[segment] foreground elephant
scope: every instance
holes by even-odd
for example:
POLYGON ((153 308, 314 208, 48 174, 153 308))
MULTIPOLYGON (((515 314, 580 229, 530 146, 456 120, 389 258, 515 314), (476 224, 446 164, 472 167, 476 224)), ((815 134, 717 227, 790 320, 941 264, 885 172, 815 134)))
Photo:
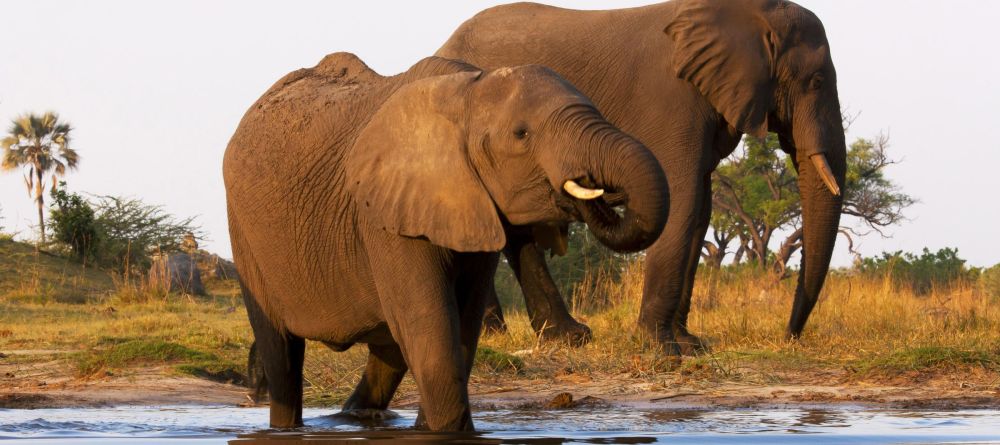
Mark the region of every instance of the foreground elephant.
MULTIPOLYGON (((639 325, 669 353, 690 352, 682 345, 701 345, 701 341, 688 332, 687 319, 699 254, 711 215, 711 171, 735 149, 744 132, 761 138, 769 131, 778 133, 782 149, 792 156, 799 174, 804 235, 803 260, 787 334, 798 338, 823 286, 836 238, 842 202, 839 191, 844 182, 846 149, 834 68, 824 28, 816 16, 796 4, 778 0, 677 0, 638 8, 600 11, 578 11, 528 3, 500 6, 484 11, 461 25, 436 54, 486 67, 536 63, 552 68, 589 96, 612 124, 633 135, 652 150, 669 178, 670 218, 659 240, 648 250, 639 325)), ((590 331, 569 316, 547 271, 539 248, 528 242, 507 248, 520 254, 510 259, 518 276, 529 308, 545 308, 549 313, 531 314, 535 328, 544 325, 572 339, 590 331)))
POLYGON ((407 369, 412 371, 421 395, 421 423, 436 431, 472 429, 466 384, 479 337, 483 308, 507 232, 518 227, 583 220, 606 245, 622 252, 644 248, 657 238, 666 220, 667 193, 664 174, 646 148, 606 122, 586 98, 549 69, 536 66, 504 68, 486 74, 466 64, 430 57, 400 75, 382 78, 349 53, 327 55, 316 67, 293 72, 277 82, 247 112, 229 144, 224 159, 230 234, 244 299, 268 384, 271 426, 292 427, 302 423, 302 370, 305 339, 319 340, 338 352, 356 343, 368 343, 369 355, 365 374, 343 409, 385 409, 407 369), (604 188, 629 197, 623 216, 598 199, 604 188))

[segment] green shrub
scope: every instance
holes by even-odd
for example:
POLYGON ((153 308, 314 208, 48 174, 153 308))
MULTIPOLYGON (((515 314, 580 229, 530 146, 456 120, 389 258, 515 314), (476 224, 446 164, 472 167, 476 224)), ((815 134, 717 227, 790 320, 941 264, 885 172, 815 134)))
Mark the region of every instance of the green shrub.
POLYGON ((93 258, 99 244, 98 228, 94 210, 86 200, 78 194, 66 192, 66 182, 60 182, 59 187, 54 189, 51 193, 55 206, 50 212, 50 219, 49 228, 52 232, 53 240, 67 244, 76 258, 82 261, 93 258))
POLYGON ((990 369, 996 369, 1000 362, 1000 358, 996 354, 981 350, 964 350, 951 347, 933 346, 918 347, 902 349, 893 351, 887 355, 860 361, 857 365, 857 373, 862 374, 871 374, 881 372, 889 374, 910 371, 920 371, 938 368, 953 368, 961 366, 979 366, 990 369))
POLYGON ((184 361, 188 362, 205 361, 213 361, 217 358, 210 354, 194 350, 179 344, 157 340, 132 340, 112 345, 106 349, 81 353, 76 356, 77 373, 81 376, 88 376, 107 369, 119 369, 130 365, 139 364, 167 363, 184 361))
POLYGON ((899 251, 892 253, 884 252, 881 257, 867 258, 863 259, 860 268, 862 272, 874 276, 884 276, 893 280, 894 284, 901 287, 909 287, 918 295, 926 295, 936 288, 948 288, 960 282, 972 282, 976 277, 976 271, 965 267, 965 260, 958 257, 958 250, 954 248, 943 248, 934 253, 925 247, 920 255, 899 251))
POLYGON ((202 237, 200 228, 194 224, 194 218, 178 218, 168 213, 160 206, 147 204, 138 199, 112 196, 103 196, 97 198, 93 204, 97 214, 97 223, 101 232, 101 247, 98 255, 101 264, 125 272, 133 270, 147 271, 151 264, 151 255, 158 250, 165 252, 179 249, 186 233, 193 233, 197 239, 202 237))
POLYGON ((521 358, 510 354, 485 347, 478 347, 476 353, 474 364, 488 368, 491 372, 502 372, 507 371, 517 373, 524 369, 524 363, 521 358))
POLYGON ((990 268, 983 270, 980 275, 980 286, 983 293, 994 300, 1000 300, 1000 263, 990 268))

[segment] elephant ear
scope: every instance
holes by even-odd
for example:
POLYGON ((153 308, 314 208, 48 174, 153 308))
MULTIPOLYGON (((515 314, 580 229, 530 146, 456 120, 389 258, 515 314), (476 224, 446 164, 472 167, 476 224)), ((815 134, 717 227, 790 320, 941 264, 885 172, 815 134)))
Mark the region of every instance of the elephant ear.
POLYGON ((738 2, 725 0, 684 0, 678 4, 675 17, 664 31, 674 42, 673 66, 677 76, 692 83, 724 117, 729 124, 740 131, 761 138, 767 135, 767 114, 772 107, 775 85, 773 65, 776 58, 776 39, 764 17, 763 9, 776 7, 775 1, 738 2))
POLYGON ((464 129, 456 121, 463 117, 466 90, 479 76, 481 72, 464 72, 418 80, 399 89, 383 104, 360 133, 347 159, 347 187, 361 212, 379 228, 402 236, 428 239, 431 243, 461 252, 498 251, 506 244, 505 235, 494 203, 467 157, 464 129))

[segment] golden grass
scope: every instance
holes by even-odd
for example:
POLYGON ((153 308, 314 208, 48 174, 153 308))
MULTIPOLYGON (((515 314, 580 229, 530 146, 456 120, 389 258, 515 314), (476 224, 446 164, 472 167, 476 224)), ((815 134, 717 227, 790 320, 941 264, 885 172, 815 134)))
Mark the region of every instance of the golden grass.
MULTIPOLYGON (((694 295, 689 329, 709 342, 712 352, 677 364, 643 346, 644 342, 634 328, 641 296, 642 266, 634 263, 617 279, 589 276, 571 302, 576 316, 592 328, 595 341, 578 349, 555 343, 540 343, 523 312, 507 312, 508 333, 482 336, 480 360, 473 374, 472 382, 498 382, 518 378, 545 378, 568 373, 626 378, 659 383, 674 377, 766 383, 794 381, 817 370, 836 370, 847 378, 917 371, 945 370, 952 373, 970 369, 1000 375, 1000 302, 985 296, 972 286, 939 289, 928 296, 918 296, 908 289, 894 287, 892 280, 832 273, 801 341, 785 341, 784 333, 796 279, 777 281, 767 276, 701 271, 694 295)), ((118 345, 139 342, 165 342, 194 351, 180 371, 195 375, 227 371, 244 362, 252 337, 236 286, 231 282, 207 282, 211 297, 160 295, 148 298, 124 297, 101 271, 59 272, 70 267, 20 250, 18 262, 0 257, 0 261, 0 350, 20 349, 78 351, 89 366, 82 374, 95 375, 94 360, 86 360, 87 353, 99 358, 118 345), (86 298, 62 298, 58 292, 83 293, 86 298), (201 352, 217 359, 207 363, 201 352)), ((367 351, 363 345, 339 354, 310 341, 306 359, 307 401, 326 404, 341 403, 350 393, 364 368, 367 351)), ((126 372, 131 363, 149 365, 141 358, 115 361, 116 372, 126 372)), ((402 393, 413 393, 412 379, 405 379, 402 393)))

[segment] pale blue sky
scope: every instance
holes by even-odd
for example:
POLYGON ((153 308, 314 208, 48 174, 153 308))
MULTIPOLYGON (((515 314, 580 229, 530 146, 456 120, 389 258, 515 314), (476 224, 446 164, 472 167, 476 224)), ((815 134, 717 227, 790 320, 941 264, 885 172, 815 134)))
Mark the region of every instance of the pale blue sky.
MULTIPOLYGON (((0 48, 0 118, 5 131, 9 120, 23 111, 55 110, 75 126, 73 145, 82 155, 81 169, 67 177, 71 190, 136 196, 183 216, 196 215, 212 238, 202 246, 229 256, 221 162, 226 143, 247 107, 280 76, 295 69, 314 65, 325 53, 353 51, 379 72, 392 75, 435 51, 464 19, 497 2, 365 2, 131 1, 46 1, 5 2, 0 48)), ((893 239, 865 238, 859 248, 867 256, 886 250, 955 247, 975 266, 1000 263, 1000 241, 996 235, 1000 212, 995 193, 1000 191, 1000 140, 993 132, 1000 116, 999 3, 986 1, 922 1, 802 0, 825 22, 838 72, 841 102, 859 115, 848 139, 887 131, 891 136, 891 155, 904 161, 888 174, 921 201, 907 212, 912 221, 891 230, 893 239)), ((0 175, 0 202, 5 230, 27 233, 37 217, 18 173, 0 175)), ((648 2, 607 0, 601 1, 553 1, 557 5, 587 9, 628 7, 648 2)), ((835 263, 850 264, 845 246, 839 245, 835 263)))

